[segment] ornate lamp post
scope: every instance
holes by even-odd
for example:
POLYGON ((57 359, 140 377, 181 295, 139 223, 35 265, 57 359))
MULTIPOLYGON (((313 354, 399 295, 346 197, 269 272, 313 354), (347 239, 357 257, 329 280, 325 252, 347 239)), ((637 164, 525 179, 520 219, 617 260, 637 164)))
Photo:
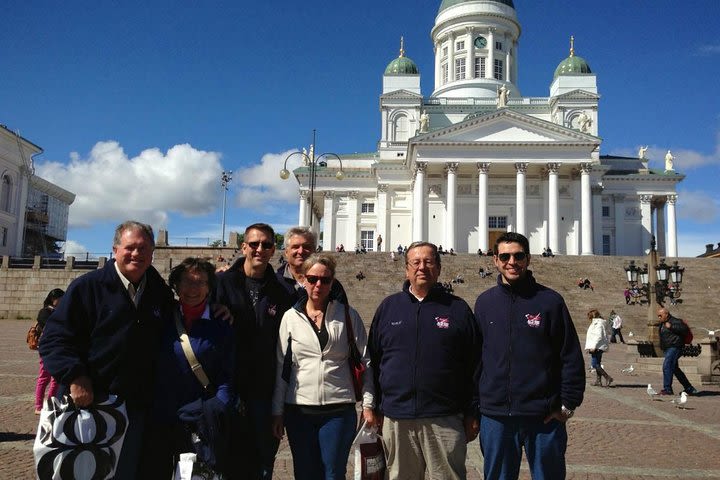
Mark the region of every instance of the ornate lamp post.
POLYGON ((309 225, 311 228, 313 223, 314 201, 314 192, 316 184, 316 179, 319 168, 327 168, 327 162, 321 159, 328 157, 333 157, 337 159, 340 164, 340 169, 336 172, 335 177, 338 181, 344 179, 344 173, 341 159, 337 154, 329 152, 315 156, 315 148, 316 130, 313 128, 313 143, 312 143, 309 156, 304 152, 294 152, 288 155, 285 159, 283 168, 280 172, 280 176, 283 180, 287 180, 291 174, 287 168, 287 163, 290 158, 295 155, 299 155, 303 157, 305 163, 310 169, 310 178, 309 182, 310 192, 310 208, 309 225))
POLYGON ((226 246, 225 239, 226 212, 226 201, 228 186, 232 179, 232 171, 223 171, 221 177, 221 186, 223 190, 223 200, 222 221, 221 247, 226 246))

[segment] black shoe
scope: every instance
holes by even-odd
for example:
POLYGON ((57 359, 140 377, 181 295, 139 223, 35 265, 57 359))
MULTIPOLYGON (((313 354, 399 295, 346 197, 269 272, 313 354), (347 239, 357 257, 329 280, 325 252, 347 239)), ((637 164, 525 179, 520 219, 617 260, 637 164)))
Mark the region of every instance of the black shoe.
POLYGON ((698 390, 697 389, 693 387, 690 387, 684 390, 686 394, 690 395, 694 395, 698 394, 698 390))

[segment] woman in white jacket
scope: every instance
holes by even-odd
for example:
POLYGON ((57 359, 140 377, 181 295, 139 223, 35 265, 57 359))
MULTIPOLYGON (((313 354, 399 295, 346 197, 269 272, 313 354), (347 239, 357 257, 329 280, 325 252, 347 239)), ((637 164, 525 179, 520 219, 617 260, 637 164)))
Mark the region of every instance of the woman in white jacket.
POLYGON ((613 380, 602 367, 602 354, 609 349, 608 334, 608 325, 606 320, 602 318, 597 309, 593 309, 588 312, 588 319, 591 323, 587 331, 585 349, 591 354, 591 365, 596 374, 596 380, 592 386, 602 386, 602 378, 606 379, 606 386, 611 386, 613 380))
POLYGON ((331 286, 335 276, 335 260, 327 254, 314 254, 303 263, 304 285, 308 295, 284 314, 280 327, 277 351, 277 371, 272 409, 273 417, 273 434, 280 439, 286 429, 293 458, 295 480, 323 480, 344 479, 350 448, 356 431, 357 417, 355 406, 356 399, 349 361, 350 351, 348 321, 351 325, 355 343, 366 369, 363 375, 362 401, 364 414, 370 415, 374 406, 374 393, 372 375, 366 350, 367 337, 365 328, 357 312, 353 309, 329 297, 331 286))

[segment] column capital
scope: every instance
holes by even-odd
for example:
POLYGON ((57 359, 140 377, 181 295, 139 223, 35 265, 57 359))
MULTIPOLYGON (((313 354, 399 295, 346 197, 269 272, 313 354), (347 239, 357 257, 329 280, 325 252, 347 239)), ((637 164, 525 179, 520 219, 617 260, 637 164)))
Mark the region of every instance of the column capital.
POLYGON ((377 189, 379 193, 385 193, 388 191, 389 185, 387 184, 378 184, 377 189))
POLYGON ((450 162, 445 164, 445 169, 446 173, 453 173, 453 174, 457 173, 458 167, 459 167, 459 163, 455 162, 450 162))
POLYGON ((355 200, 358 198, 359 192, 357 191, 349 191, 348 193, 348 197, 355 200))
POLYGON ((651 204, 651 203, 653 199, 653 195, 647 194, 641 194, 640 196, 639 194, 640 203, 643 204, 651 204))
POLYGON ((553 174, 557 174, 562 164, 560 163, 547 163, 547 165, 546 165, 548 173, 553 174))
POLYGON ((668 194, 666 198, 667 203, 673 205, 676 203, 678 197, 677 194, 668 194))
POLYGON ((514 164, 515 168, 517 173, 520 173, 525 174, 527 171, 528 163, 525 163, 519 162, 514 164))
POLYGON ((604 188, 602 185, 595 185, 591 186, 591 191, 593 195, 599 195, 603 192, 604 188))
POLYGON ((325 191, 324 194, 324 198, 329 199, 333 199, 335 195, 336 194, 332 191, 325 191))
POLYGON ((306 200, 309 196, 309 191, 307 190, 300 190, 299 194, 301 199, 306 200))
POLYGON ((467 26, 466 28, 466 32, 468 35, 472 35, 474 31, 474 27, 472 26, 467 26))
POLYGON ((581 163, 579 167, 582 174, 589 174, 592 169, 592 163, 581 163))
POLYGON ((428 163, 426 162, 416 162, 415 164, 414 171, 416 172, 420 172, 424 173, 426 171, 428 163))
POLYGON ((476 164, 478 170, 478 174, 488 174, 489 172, 490 166, 491 164, 487 162, 482 162, 476 164))

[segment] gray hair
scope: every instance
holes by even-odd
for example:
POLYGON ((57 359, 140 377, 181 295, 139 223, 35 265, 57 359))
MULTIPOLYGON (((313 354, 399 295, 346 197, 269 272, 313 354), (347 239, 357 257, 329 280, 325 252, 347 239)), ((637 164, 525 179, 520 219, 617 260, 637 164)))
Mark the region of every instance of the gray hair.
POLYGON ((284 237, 284 246, 287 247, 291 238, 294 236, 301 236, 310 241, 313 251, 317 246, 317 237, 315 233, 308 227, 302 226, 291 227, 285 234, 284 237))
POLYGON ((113 240, 113 246, 120 245, 123 233, 128 230, 138 231, 148 238, 153 248, 155 247, 155 242, 153 230, 151 226, 134 220, 127 220, 116 227, 113 240))
POLYGON ((331 273, 334 279, 336 268, 336 262, 333 257, 325 253, 320 253, 316 254, 313 254, 304 261, 302 265, 302 270, 303 274, 310 270, 314 265, 319 264, 324 265, 331 273))
POLYGON ((405 261, 406 267, 409 263, 409 258, 411 250, 416 248, 427 247, 431 249, 434 258, 433 258, 439 268, 441 265, 441 258, 439 253, 438 248, 435 244, 428 242, 420 241, 416 241, 411 244, 407 249, 405 256, 405 261))

